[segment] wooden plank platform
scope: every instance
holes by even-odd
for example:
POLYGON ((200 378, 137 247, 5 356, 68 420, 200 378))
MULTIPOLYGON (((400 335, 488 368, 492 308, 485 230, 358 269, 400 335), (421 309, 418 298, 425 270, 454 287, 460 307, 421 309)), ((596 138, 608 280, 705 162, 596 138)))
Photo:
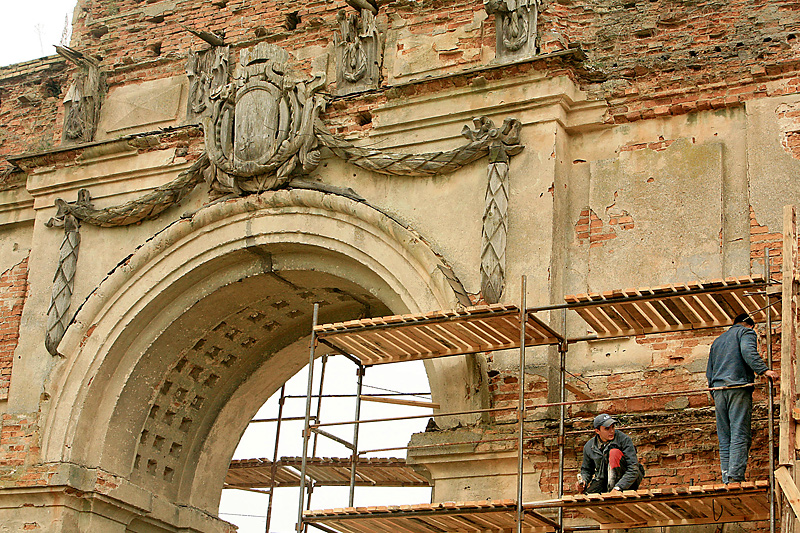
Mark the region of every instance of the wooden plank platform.
POLYGON ((525 509, 561 508, 575 511, 599 523, 601 529, 619 529, 752 521, 769 520, 769 480, 750 482, 671 488, 617 492, 613 493, 568 495, 558 500, 525 504, 525 509))
MULTIPOLYGON (((356 470, 356 486, 385 487, 430 487, 429 481, 406 464, 403 458, 359 458, 356 470)), ((232 461, 225 479, 225 488, 256 489, 270 488, 273 463, 267 459, 246 459, 232 461)), ((308 458, 306 473, 318 486, 349 486, 350 478, 350 458, 321 458, 308 458)), ((300 473, 302 457, 283 457, 277 462, 275 470, 275 487, 300 487, 300 473)))
MULTIPOLYGON (((450 311, 437 311, 421 315, 400 315, 365 319, 317 326, 315 332, 320 340, 356 357, 366 366, 380 364, 515 348, 520 347, 520 311, 516 306, 495 304, 450 311)), ((529 315, 526 324, 526 346, 557 344, 561 336, 536 317, 529 315)))
MULTIPOLYGON (((570 309, 578 313, 599 338, 604 338, 726 326, 731 324, 736 315, 747 312, 757 321, 764 321, 769 311, 776 322, 780 319, 780 303, 767 309, 766 282, 758 277, 730 277, 725 279, 565 296, 565 301, 570 309)), ((494 304, 449 311, 379 317, 315 326, 315 332, 320 341, 357 358, 366 366, 379 364, 518 348, 520 344, 520 311, 514 305, 494 304)), ((534 315, 539 310, 553 309, 548 307, 528 309, 526 324, 526 346, 552 345, 560 343, 563 337, 534 315)))
MULTIPOLYGON (((763 278, 741 277, 635 289, 616 290, 599 293, 582 294, 566 296, 565 300, 585 321, 599 338, 698 329, 731 325, 736 315, 747 312, 758 322, 766 320, 767 297, 764 293, 766 286, 763 278)), ((780 320, 780 303, 769 308, 774 321, 780 320)))
MULTIPOLYGON (((488 532, 507 533, 516 529, 516 504, 514 500, 486 501, 472 502, 448 502, 429 504, 349 508, 303 512, 303 521, 312 524, 318 524, 342 533, 431 533, 454 532, 488 532)), ((558 526, 555 522, 531 509, 524 512, 522 530, 527 533, 542 533, 555 530, 558 526)))

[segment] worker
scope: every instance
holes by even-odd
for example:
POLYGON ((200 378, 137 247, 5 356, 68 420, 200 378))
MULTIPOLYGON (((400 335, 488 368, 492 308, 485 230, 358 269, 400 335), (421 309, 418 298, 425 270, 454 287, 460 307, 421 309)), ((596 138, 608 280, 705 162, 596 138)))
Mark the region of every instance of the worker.
POLYGON ((576 488, 577 492, 596 493, 637 489, 644 477, 644 469, 638 460, 636 448, 629 436, 616 429, 617 420, 605 413, 596 416, 593 423, 595 434, 585 445, 583 451, 583 460, 576 488))
POLYGON ((763 375, 775 380, 779 379, 779 374, 768 367, 760 356, 757 349, 757 338, 754 328, 754 321, 747 313, 736 316, 732 326, 712 343, 706 371, 709 388, 749 385, 744 387, 712 391, 715 407, 722 480, 725 484, 744 481, 751 441, 751 421, 754 374, 763 375))

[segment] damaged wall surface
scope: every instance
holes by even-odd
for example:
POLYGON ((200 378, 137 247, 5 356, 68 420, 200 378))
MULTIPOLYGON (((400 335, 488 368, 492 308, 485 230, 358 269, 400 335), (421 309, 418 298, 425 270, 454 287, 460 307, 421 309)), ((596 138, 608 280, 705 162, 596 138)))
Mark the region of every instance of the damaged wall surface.
MULTIPOLYGON (((264 401, 305 364, 312 303, 322 302, 321 323, 489 303, 519 304, 521 276, 526 274, 528 306, 563 302, 564 295, 760 274, 769 248, 775 275, 780 271, 782 206, 800 203, 800 42, 800 8, 792 1, 584 0, 507 3, 476 0, 380 0, 370 9, 355 9, 343 1, 189 0, 81 0, 76 8, 72 43, 57 56, 0 68, 0 412, 0 524, 51 531, 233 531, 217 514, 224 475, 243 430, 264 401), (528 32, 509 34, 509 19, 528 32)), ((722 329, 583 343, 569 350, 569 398, 704 387, 707 349, 722 329)), ((712 403, 704 396, 587 404, 568 409, 569 430, 585 430, 596 412, 624 414, 626 424, 698 423, 691 434, 649 428, 632 434, 653 487, 718 481, 712 403)), ((458 453, 413 452, 408 459, 432 473, 435 501, 514 498, 515 445, 490 442, 460 446, 458 453)), ((426 368, 434 400, 444 411, 516 406, 517 355, 500 353, 427 361, 426 368)), ((439 421, 442 431, 414 435, 412 444, 496 439, 513 431, 513 413, 439 421)), ((554 496, 558 474, 552 439, 542 437, 526 447, 526 498, 554 496)), ((554 350, 528 350, 526 402, 533 405, 557 399, 554 350)), ((763 391, 758 389, 752 479, 767 475, 763 391)), ((553 412, 541 411, 531 423, 540 434, 553 429, 553 412)), ((574 479, 580 457, 567 455, 567 479, 574 479)), ((586 323, 568 322, 570 334, 586 334, 586 323)), ((586 435, 577 432, 567 441, 577 450, 586 435)))

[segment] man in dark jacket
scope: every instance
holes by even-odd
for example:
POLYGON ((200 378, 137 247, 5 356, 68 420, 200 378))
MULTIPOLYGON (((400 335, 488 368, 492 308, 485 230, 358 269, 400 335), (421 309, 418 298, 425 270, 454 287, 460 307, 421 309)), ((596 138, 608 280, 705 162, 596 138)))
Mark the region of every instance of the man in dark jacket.
POLYGON ((630 437, 624 433, 615 429, 617 421, 608 414, 599 414, 594 420, 595 435, 584 446, 581 470, 576 488, 578 492, 594 493, 609 492, 613 490, 634 490, 638 488, 644 476, 644 470, 638 462, 636 449, 630 437))
MULTIPOLYGON (((777 380, 780 374, 769 369, 758 353, 753 319, 746 314, 741 314, 734 319, 734 325, 716 339, 711 346, 706 373, 709 387, 728 387, 754 384, 754 374, 762 375, 777 380)), ((719 442, 722 479, 724 483, 744 481, 751 440, 752 386, 712 391, 715 405, 717 432, 719 442)))

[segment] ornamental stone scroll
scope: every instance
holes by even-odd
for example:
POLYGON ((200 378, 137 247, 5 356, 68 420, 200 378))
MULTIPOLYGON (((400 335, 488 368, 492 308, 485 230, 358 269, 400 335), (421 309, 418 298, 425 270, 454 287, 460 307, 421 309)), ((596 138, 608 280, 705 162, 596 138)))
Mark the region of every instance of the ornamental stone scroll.
MULTIPOLYGON (((58 270, 54 278, 53 297, 48 323, 47 348, 53 354, 70 321, 68 314, 72 280, 77 267, 78 229, 80 222, 106 227, 125 226, 158 217, 163 211, 179 202, 200 183, 208 183, 211 198, 250 195, 283 188, 310 188, 363 201, 355 191, 306 179, 320 162, 322 148, 351 164, 369 171, 387 175, 425 178, 448 174, 488 156, 487 184, 481 243, 481 298, 486 303, 499 303, 504 289, 509 175, 509 158, 523 150, 520 140, 521 122, 507 117, 499 128, 487 116, 473 119, 474 129, 465 125, 461 133, 466 142, 450 150, 412 154, 358 146, 330 131, 320 116, 327 102, 320 91, 325 81, 319 78, 298 81, 289 75, 288 53, 274 45, 262 43, 242 52, 232 81, 216 76, 204 77, 202 92, 197 92, 198 113, 203 119, 206 152, 173 180, 138 198, 117 206, 98 209, 92 207, 88 191, 82 191, 77 202, 55 201, 59 212, 49 225, 65 227, 65 235, 58 270)), ((221 47, 212 57, 222 77, 225 50, 221 47)))
POLYGON ((484 7, 487 13, 495 15, 496 45, 496 59, 500 61, 511 61, 531 57, 537 54, 537 29, 538 13, 541 0, 484 0, 484 7))
POLYGON ((379 82, 381 57, 380 48, 380 34, 378 30, 374 14, 369 9, 362 9, 357 13, 343 10, 339 11, 337 18, 340 30, 334 34, 334 40, 336 59, 336 94, 341 96, 378 88, 379 82))
POLYGON ((105 74, 99 69, 99 63, 95 58, 65 46, 56 46, 57 53, 78 67, 79 69, 67 91, 63 101, 64 109, 64 121, 62 131, 62 144, 78 144, 92 141, 96 131, 100 112, 101 102, 106 89, 105 74))

